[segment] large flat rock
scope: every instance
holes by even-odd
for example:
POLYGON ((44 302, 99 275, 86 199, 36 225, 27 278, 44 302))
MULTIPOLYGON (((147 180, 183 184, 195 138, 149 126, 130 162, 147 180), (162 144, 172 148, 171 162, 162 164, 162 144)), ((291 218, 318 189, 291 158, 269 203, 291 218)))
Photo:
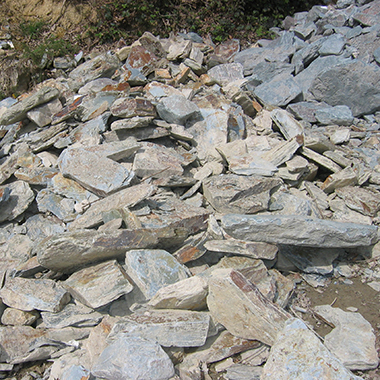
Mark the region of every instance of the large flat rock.
POLYGON ((378 229, 376 226, 351 223, 343 223, 339 222, 292 215, 249 215, 229 214, 222 217, 222 225, 228 234, 237 239, 257 241, 262 241, 270 243, 310 247, 343 248, 351 247, 370 246, 376 243, 378 239, 377 235, 378 229))
POLYGON ((114 232, 105 233, 92 230, 84 230, 64 233, 54 235, 45 239, 36 246, 37 255, 39 263, 46 268, 56 271, 68 273, 72 273, 80 267, 96 262, 119 258, 124 256, 127 249, 146 248, 153 247, 159 242, 155 231, 144 229, 138 230, 118 230, 114 232))
POLYGON ((275 341, 278 333, 283 329, 285 322, 290 316, 288 313, 262 295, 258 288, 248 280, 239 272, 232 269, 217 269, 212 274, 209 280, 209 294, 207 298, 207 303, 210 311, 213 318, 224 326, 232 334, 239 337, 247 339, 258 340, 271 346, 275 341))
POLYGON ((130 335, 155 341, 161 345, 167 347, 196 347, 203 346, 207 338, 210 325, 210 315, 205 312, 199 312, 183 310, 151 310, 139 314, 135 313, 129 316, 123 318, 116 322, 107 339, 108 342, 112 342, 117 339, 120 333, 126 333, 130 335))

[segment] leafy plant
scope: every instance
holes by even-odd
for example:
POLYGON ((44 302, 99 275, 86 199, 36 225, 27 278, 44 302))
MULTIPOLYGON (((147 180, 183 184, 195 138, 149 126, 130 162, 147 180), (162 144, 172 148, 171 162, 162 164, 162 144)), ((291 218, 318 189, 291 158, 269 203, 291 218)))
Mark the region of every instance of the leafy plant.
POLYGON ((42 61, 51 62, 54 58, 67 55, 68 54, 73 54, 75 51, 75 47, 70 42, 63 39, 53 36, 48 38, 40 43, 34 46, 32 45, 24 44, 23 48, 24 52, 24 57, 31 60, 36 66, 43 68, 42 61))
POLYGON ((47 29, 47 25, 45 21, 41 20, 36 20, 34 21, 26 21, 20 24, 19 26, 22 36, 34 40, 40 37, 47 29))

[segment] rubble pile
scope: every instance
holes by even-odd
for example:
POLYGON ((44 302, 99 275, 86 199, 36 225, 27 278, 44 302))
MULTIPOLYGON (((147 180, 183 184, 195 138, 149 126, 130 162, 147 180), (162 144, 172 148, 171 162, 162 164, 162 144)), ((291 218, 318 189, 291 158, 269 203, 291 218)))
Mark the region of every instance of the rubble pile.
MULTIPOLYGON (((319 6, 286 18, 275 40, 260 40, 255 46, 241 51, 238 40, 230 40, 217 46, 194 33, 180 34, 163 39, 146 32, 138 41, 113 52, 55 59, 55 77, 38 85, 32 92, 0 101, 0 226, 1 278, 0 375, 9 378, 24 362, 47 361, 53 364, 35 378, 54 380, 94 379, 226 379, 360 379, 379 365, 374 328, 361 314, 327 305, 316 306, 314 313, 335 328, 323 341, 289 304, 300 279, 317 288, 333 276, 347 281, 353 275, 347 255, 379 259, 380 161, 380 1, 338 0, 335 6, 319 6)), ((367 269, 368 285, 380 292, 380 264, 367 269)))

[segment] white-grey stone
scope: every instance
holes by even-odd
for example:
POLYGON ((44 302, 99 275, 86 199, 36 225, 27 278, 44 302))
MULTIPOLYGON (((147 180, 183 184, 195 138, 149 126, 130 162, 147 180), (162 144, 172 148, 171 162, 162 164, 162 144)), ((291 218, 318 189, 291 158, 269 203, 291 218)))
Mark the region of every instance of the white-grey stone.
POLYGON ((270 380, 275 379, 282 380, 305 379, 315 379, 320 378, 334 380, 362 380, 362 378, 354 375, 344 367, 343 363, 332 354, 320 341, 317 337, 301 320, 292 318, 286 323, 284 329, 278 336, 270 351, 269 357, 265 365, 260 380, 270 380))
POLYGON ((380 364, 375 346, 375 342, 376 338, 372 326, 360 313, 354 312, 346 312, 338 308, 335 308, 329 305, 322 305, 320 306, 315 306, 315 312, 325 320, 334 325, 335 327, 330 333, 325 336, 324 344, 336 357, 342 361, 346 368, 353 370, 367 370, 376 368, 380 364))
POLYGON ((184 125, 188 119, 199 115, 199 109, 196 104, 188 100, 184 97, 181 97, 172 95, 162 99, 156 106, 159 116, 163 119, 169 123, 184 125))
POLYGON ((154 380, 169 380, 174 374, 174 366, 168 356, 160 346, 156 342, 126 334, 121 334, 119 339, 105 349, 101 354, 91 371, 94 376, 109 380, 131 380, 135 379, 154 380))
POLYGON ((118 338, 120 333, 152 340, 165 347, 198 347, 203 346, 207 338, 210 327, 210 315, 206 312, 199 312, 184 310, 148 310, 143 313, 135 313, 120 319, 116 322, 107 338, 107 342, 112 342, 118 338))

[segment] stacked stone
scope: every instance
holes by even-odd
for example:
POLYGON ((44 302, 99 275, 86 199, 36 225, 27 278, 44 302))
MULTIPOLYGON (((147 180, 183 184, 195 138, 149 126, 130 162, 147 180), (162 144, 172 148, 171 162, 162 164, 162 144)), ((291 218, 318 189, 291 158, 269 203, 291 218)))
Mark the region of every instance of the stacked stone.
MULTIPOLYGON (((312 286, 324 285, 332 275, 351 277, 352 271, 342 266, 349 252, 377 259, 380 200, 379 138, 380 99, 378 58, 380 21, 380 0, 362 6, 359 2, 338 2, 336 7, 317 6, 286 19, 275 40, 260 40, 257 45, 242 51, 236 39, 217 46, 193 33, 162 39, 147 33, 130 46, 94 56, 56 59, 56 79, 49 79, 17 99, 8 98, 0 102, 0 217, 1 287, 0 372, 8 375, 18 364, 40 360, 54 361, 44 376, 53 379, 99 378, 104 379, 208 379, 211 363, 224 379, 294 379, 300 372, 304 378, 360 379, 349 370, 370 370, 378 366, 373 327, 358 313, 345 311, 326 305, 312 311, 336 327, 324 343, 289 309, 289 299, 296 288, 295 271, 312 286), (228 358, 240 353, 241 363, 237 364, 228 358)), ((378 270, 372 266, 371 286, 380 291, 378 270)))

